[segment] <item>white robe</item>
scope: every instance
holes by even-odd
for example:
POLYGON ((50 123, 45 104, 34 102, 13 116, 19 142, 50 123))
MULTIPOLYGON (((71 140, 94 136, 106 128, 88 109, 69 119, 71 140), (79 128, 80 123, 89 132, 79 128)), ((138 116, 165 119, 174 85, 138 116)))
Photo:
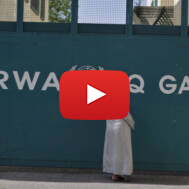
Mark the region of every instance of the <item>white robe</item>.
POLYGON ((131 133, 131 128, 134 128, 134 121, 130 113, 129 113, 127 117, 121 120, 107 120, 107 122, 104 147, 103 164, 103 172, 110 173, 117 175, 131 175, 133 172, 133 161, 132 154, 131 133))

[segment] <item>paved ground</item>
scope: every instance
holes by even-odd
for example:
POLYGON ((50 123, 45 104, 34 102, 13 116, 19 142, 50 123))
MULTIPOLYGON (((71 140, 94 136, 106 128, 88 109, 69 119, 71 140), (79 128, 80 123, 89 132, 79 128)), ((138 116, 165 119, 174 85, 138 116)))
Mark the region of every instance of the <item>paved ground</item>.
POLYGON ((158 188, 163 189, 168 189, 189 188, 189 175, 181 176, 156 175, 144 174, 135 174, 132 179, 132 183, 118 183, 112 182, 109 175, 105 175, 97 171, 88 172, 84 171, 75 171, 77 172, 65 171, 66 170, 53 172, 53 171, 41 171, 31 170, 27 171, 3 170, 0 169, 0 189, 86 189, 125 189, 129 188, 134 189, 154 189, 158 188))

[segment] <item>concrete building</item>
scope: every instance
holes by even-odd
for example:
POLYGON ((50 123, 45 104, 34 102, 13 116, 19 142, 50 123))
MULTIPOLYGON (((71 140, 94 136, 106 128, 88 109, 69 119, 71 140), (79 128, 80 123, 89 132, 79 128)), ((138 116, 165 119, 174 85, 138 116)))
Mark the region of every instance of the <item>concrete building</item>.
POLYGON ((133 22, 134 24, 145 25, 172 25, 177 26, 181 25, 181 0, 147 0, 146 2, 146 6, 136 6, 134 7, 133 22))
POLYGON ((16 11, 17 4, 17 0, 0 0, 0 21, 16 21, 17 9, 16 11))
POLYGON ((31 22, 48 22, 49 3, 49 0, 24 0, 24 21, 31 22))
MULTIPOLYGON (((48 2, 50 0, 24 0, 24 21, 31 22, 48 22, 48 11, 49 7, 48 2)), ((0 21, 16 21, 17 9, 17 0, 0 0, 0 21)))

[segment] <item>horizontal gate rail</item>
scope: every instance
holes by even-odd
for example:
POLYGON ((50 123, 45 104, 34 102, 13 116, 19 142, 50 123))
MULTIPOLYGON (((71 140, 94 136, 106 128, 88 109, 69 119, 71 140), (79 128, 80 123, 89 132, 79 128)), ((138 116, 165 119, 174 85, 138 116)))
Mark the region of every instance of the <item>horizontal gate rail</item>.
POLYGON ((126 19, 125 24, 92 24, 78 23, 78 0, 72 0, 72 8, 71 10, 72 14, 71 23, 55 23, 25 22, 23 21, 24 7, 24 0, 17 0, 17 22, 8 22, 2 21, 0 23, 0 32, 29 32, 62 33, 79 34, 83 33, 83 34, 87 33, 104 34, 122 34, 127 36, 136 35, 156 35, 179 36, 186 37, 189 35, 188 18, 188 0, 182 0, 181 13, 181 26, 176 26, 154 25, 133 25, 133 0, 127 0, 126 5, 126 19))

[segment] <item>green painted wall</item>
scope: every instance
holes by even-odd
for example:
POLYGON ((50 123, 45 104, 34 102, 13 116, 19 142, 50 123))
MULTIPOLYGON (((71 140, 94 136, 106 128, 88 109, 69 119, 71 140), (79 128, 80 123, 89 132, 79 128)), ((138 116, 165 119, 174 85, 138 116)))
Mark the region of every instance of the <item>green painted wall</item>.
POLYGON ((0 40, 0 55, 1 57, 0 70, 6 71, 9 75, 9 79, 6 83, 8 90, 3 90, 0 86, 0 117, 1 121, 0 128, 0 165, 39 166, 95 168, 101 168, 105 127, 105 121, 79 121, 67 120, 62 117, 59 110, 58 91, 54 88, 50 88, 46 91, 40 91, 43 85, 48 76, 49 72, 55 72, 58 78, 73 65, 101 65, 106 69, 125 71, 128 75, 135 74, 142 75, 145 81, 144 94, 131 94, 131 111, 136 122, 136 128, 133 134, 134 166, 136 170, 180 170, 189 171, 189 153, 188 148, 189 118, 188 114, 189 100, 189 91, 185 91, 182 95, 178 95, 178 88, 174 94, 166 95, 159 90, 159 81, 162 76, 167 75, 173 75, 176 79, 179 88, 185 76, 189 76, 189 42, 188 38, 159 36, 135 36, 129 37, 122 35, 105 35, 79 34, 74 36, 67 34, 58 34, 16 33, 10 34, 6 33, 1 35, 0 40), (21 77, 24 71, 29 71, 32 77, 35 71, 41 72, 34 91, 29 91, 26 85, 23 90, 18 90, 12 73, 15 69, 21 77))

